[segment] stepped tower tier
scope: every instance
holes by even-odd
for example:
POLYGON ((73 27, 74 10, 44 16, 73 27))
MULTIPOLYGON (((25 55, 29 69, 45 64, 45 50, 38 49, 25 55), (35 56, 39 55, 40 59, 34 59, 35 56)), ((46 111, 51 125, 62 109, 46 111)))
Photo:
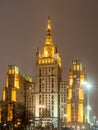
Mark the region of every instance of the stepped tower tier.
POLYGON ((54 44, 53 44, 51 28, 51 23, 50 16, 48 19, 47 30, 45 43, 43 48, 43 52, 41 53, 38 47, 36 55, 37 55, 37 59, 36 59, 38 64, 51 64, 52 63, 53 64, 57 62, 61 68, 61 58, 60 54, 57 50, 57 46, 56 48, 54 44))

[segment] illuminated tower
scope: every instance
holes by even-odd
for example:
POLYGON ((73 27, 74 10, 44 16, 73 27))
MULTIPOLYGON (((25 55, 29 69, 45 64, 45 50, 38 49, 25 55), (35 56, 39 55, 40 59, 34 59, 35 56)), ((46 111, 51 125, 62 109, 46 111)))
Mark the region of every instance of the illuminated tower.
POLYGON ((22 76, 20 74, 18 67, 17 67, 14 65, 9 65, 8 68, 8 70, 6 78, 6 83, 5 87, 3 91, 3 102, 4 106, 8 109, 7 112, 7 121, 12 121, 13 117, 14 117, 13 112, 13 111, 16 106, 17 103, 19 107, 19 103, 20 104, 23 106, 25 106, 25 78, 22 76))
POLYGON ((23 76, 20 75, 18 67, 17 67, 14 65, 9 65, 8 68, 8 70, 6 78, 6 85, 3 91, 3 101, 18 102, 22 103, 23 105, 25 103, 24 92, 24 85, 25 81, 23 77, 23 76))
MULTIPOLYGON (((57 126, 59 111, 58 107, 59 105, 59 98, 58 93, 59 95, 59 90, 61 78, 61 58, 59 53, 54 45, 52 40, 51 27, 51 22, 49 17, 48 19, 47 31, 46 40, 43 48, 43 52, 41 53, 39 49, 37 50, 36 57, 36 78, 35 95, 35 120, 38 120, 39 123, 40 121, 42 125, 48 125, 52 123, 55 125, 53 126, 57 126), (41 122, 46 122, 46 124, 44 123, 41 122)), ((39 124, 40 126, 40 123, 39 124)))
POLYGON ((69 72, 69 80, 68 95, 66 104, 67 108, 67 126, 69 126, 75 129, 76 130, 84 129, 88 129, 90 127, 87 124, 87 93, 85 91, 84 85, 82 84, 86 79, 86 75, 81 63, 79 60, 75 60, 77 61, 73 61, 72 67, 69 72))

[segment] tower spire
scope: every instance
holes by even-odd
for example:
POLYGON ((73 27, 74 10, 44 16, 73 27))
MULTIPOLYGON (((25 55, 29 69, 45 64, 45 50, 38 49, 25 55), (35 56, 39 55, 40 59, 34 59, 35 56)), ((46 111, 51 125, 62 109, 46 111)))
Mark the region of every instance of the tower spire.
POLYGON ((48 45, 54 44, 52 43, 52 39, 51 26, 51 22, 50 17, 48 17, 48 21, 47 30, 46 40, 45 44, 48 45))

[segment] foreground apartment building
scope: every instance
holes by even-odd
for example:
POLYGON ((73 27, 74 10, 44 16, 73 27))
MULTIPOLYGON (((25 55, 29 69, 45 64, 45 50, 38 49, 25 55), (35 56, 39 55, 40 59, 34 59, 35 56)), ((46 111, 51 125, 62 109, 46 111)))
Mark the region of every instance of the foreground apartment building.
POLYGON ((6 122, 12 122, 14 117, 15 118, 17 123, 13 124, 17 126, 20 122, 21 124, 20 116, 24 109, 25 109, 25 115, 31 123, 33 127, 33 128, 44 127, 58 128, 59 130, 62 126, 64 128, 68 127, 77 130, 88 130, 89 128, 88 122, 87 101, 87 94, 85 91, 84 87, 86 87, 82 84, 86 79, 86 75, 83 67, 82 66, 81 61, 77 60, 73 61, 72 63, 72 67, 69 72, 69 76, 68 81, 62 81, 62 59, 58 50, 54 43, 53 44, 51 29, 51 22, 49 17, 48 20, 46 39, 43 47, 43 51, 41 52, 39 48, 37 49, 36 56, 36 80, 37 81, 33 82, 31 77, 29 76, 25 76, 20 73, 18 68, 14 65, 10 65, 8 66, 8 70, 6 78, 6 84, 4 88, 3 93, 2 100, 0 104, 0 121, 2 124, 3 116, 2 112, 4 111, 6 116, 6 122), (7 109, 5 112, 4 110, 7 105, 7 109))

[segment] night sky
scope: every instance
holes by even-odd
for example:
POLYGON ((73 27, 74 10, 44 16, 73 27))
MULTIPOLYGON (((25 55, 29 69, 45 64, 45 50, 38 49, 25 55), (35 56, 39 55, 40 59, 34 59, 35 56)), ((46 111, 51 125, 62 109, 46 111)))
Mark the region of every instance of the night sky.
POLYGON ((2 94, 2 89, 5 85, 6 74, 9 64, 15 64, 20 70, 20 74, 27 74, 32 76, 35 82, 35 56, 36 50, 38 46, 42 50, 45 42, 46 34, 46 29, 48 16, 51 16, 52 34, 54 43, 58 49, 61 54, 62 60, 62 72, 63 80, 68 80, 68 76, 69 70, 72 64, 72 60, 79 59, 81 60, 85 68, 88 80, 92 85, 93 83, 91 90, 89 90, 90 96, 90 104, 92 108, 91 113, 95 114, 98 118, 98 111, 97 113, 98 106, 98 102, 96 101, 98 91, 98 77, 98 54, 97 56, 98 50, 98 0, 0 0, 0 62, 0 88, 2 94))

